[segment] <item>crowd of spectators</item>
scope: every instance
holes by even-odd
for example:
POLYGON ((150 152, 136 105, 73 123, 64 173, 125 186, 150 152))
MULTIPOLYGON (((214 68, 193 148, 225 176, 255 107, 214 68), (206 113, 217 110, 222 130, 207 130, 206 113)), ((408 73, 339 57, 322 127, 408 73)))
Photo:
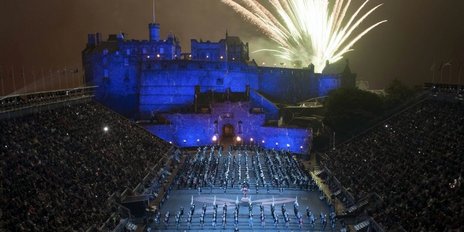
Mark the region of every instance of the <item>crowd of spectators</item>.
POLYGON ((93 87, 82 87, 80 88, 62 90, 42 92, 15 95, 0 97, 0 112, 14 111, 20 109, 24 109, 30 107, 35 107, 52 103, 56 103, 62 101, 68 101, 74 99, 86 98, 92 95, 93 87))
POLYGON ((453 97, 440 95, 435 95, 394 116, 378 126, 332 151, 322 155, 322 162, 341 183, 345 187, 358 199, 365 197, 370 193, 377 193, 381 199, 380 206, 366 212, 388 231, 399 229, 403 229, 407 231, 447 231, 456 229, 460 231, 464 229, 464 192, 462 184, 462 176, 464 164, 464 102, 453 97))
POLYGON ((161 162, 171 146, 125 119, 94 102, 74 104, 21 117, 0 120, 0 153, 1 157, 0 170, 2 179, 0 183, 1 193, 0 201, 2 218, 0 222, 0 228, 5 231, 85 231, 92 227, 97 228, 114 214, 116 206, 107 201, 128 188, 133 190, 157 163, 161 162))

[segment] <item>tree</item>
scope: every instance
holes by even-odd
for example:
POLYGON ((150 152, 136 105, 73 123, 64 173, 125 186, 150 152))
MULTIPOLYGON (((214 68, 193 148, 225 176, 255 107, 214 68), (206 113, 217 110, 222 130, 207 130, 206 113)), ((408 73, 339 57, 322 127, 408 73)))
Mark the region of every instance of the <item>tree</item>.
POLYGON ((414 96, 415 92, 413 89, 403 84, 400 80, 396 79, 394 79, 385 90, 386 94, 387 94, 385 98, 385 108, 388 109, 392 108, 398 105, 414 96))
POLYGON ((382 115, 383 111, 383 102, 381 97, 373 93, 360 90, 356 88, 341 88, 330 92, 328 98, 325 103, 326 110, 325 119, 325 123, 328 124, 336 133, 346 134, 350 132, 359 130, 367 126, 370 121, 382 115))

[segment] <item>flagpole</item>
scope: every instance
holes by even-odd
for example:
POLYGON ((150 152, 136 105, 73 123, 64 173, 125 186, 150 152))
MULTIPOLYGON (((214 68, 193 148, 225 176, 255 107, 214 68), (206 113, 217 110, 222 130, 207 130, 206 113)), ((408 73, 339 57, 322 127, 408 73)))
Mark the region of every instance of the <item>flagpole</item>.
POLYGON ((27 88, 25 76, 24 66, 22 66, 22 74, 23 82, 23 86, 22 90, 23 88, 23 93, 26 92, 27 94, 27 88))
POLYGON ((87 85, 86 80, 86 70, 84 66, 81 66, 79 70, 78 69, 79 82, 79 86, 84 87, 87 85))
POLYGON ((155 0, 153 0, 152 11, 152 21, 153 19, 152 23, 154 24, 156 19, 155 18, 155 0))
POLYGON ((33 81, 33 85, 34 89, 33 92, 37 92, 37 81, 34 69, 32 72, 33 81))
POLYGON ((13 93, 17 92, 16 91, 15 75, 14 72, 14 64, 12 67, 12 73, 13 87, 13 93))
POLYGON ((445 66, 443 63, 440 70, 440 84, 444 83, 443 82, 443 70, 445 66))
POLYGON ((48 90, 50 89, 49 86, 52 86, 51 90, 52 88, 53 90, 53 84, 54 86, 53 81, 53 77, 52 66, 49 70, 49 75, 48 80, 49 78, 49 83, 47 85, 47 90, 48 90))
POLYGON ((1 78, 2 93, 2 96, 6 96, 6 93, 4 89, 4 78, 1 78))
MULTIPOLYGON (((445 68, 445 67, 453 65, 449 62, 447 62, 443 64, 441 68, 441 76, 440 80, 441 78, 441 83, 444 84, 443 81, 443 71, 445 68)), ((449 73, 449 77, 451 74, 451 68, 450 66, 449 73)))
POLYGON ((61 90, 62 88, 62 79, 63 75, 62 70, 64 69, 60 68, 62 69, 58 71, 58 90, 61 90))
POLYGON ((4 79, 3 81, 4 77, 3 72, 3 68, 4 67, 0 66, 0 75, 1 85, 1 89, 2 91, 0 96, 4 96, 6 95, 4 89, 4 79))
POLYGON ((432 77, 433 75, 432 80, 432 84, 436 83, 435 82, 435 71, 436 73, 435 69, 433 70, 432 71, 433 74, 432 77))
POLYGON ((71 76, 71 86, 72 88, 76 88, 77 87, 75 83, 75 78, 76 80, 75 75, 75 73, 74 64, 72 69, 71 76))
POLYGON ((79 74, 78 65, 75 65, 76 69, 74 69, 73 74, 73 84, 75 88, 79 87, 79 74))
POLYGON ((43 66, 41 69, 41 79, 42 87, 41 91, 44 91, 45 87, 45 83, 44 72, 43 66))
POLYGON ((458 80, 458 85, 461 85, 461 78, 462 68, 462 64, 459 65, 458 80))
POLYGON ((450 65, 449 69, 448 78, 450 79, 448 83, 451 84, 452 82, 452 66, 450 63, 449 67, 450 65))
POLYGON ((436 72, 435 61, 434 61, 431 68, 432 74, 432 84, 435 84, 435 74, 436 72))
POLYGON ((65 89, 71 88, 70 87, 69 82, 69 78, 68 71, 67 67, 65 65, 65 79, 64 77, 65 83, 65 89))

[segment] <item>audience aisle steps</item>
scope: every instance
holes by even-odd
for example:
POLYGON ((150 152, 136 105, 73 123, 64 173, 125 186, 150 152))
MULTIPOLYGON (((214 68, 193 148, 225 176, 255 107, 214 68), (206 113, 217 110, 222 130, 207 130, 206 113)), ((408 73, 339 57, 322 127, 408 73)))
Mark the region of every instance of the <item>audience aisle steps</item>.
MULTIPOLYGON (((171 186, 176 176, 179 171, 180 167, 182 167, 185 161, 186 157, 187 156, 183 155, 179 164, 177 164, 177 168, 174 170, 173 171, 168 180, 164 186, 167 188, 167 186, 171 186)), ((160 204, 161 200, 162 199, 163 199, 166 193, 167 192, 161 191, 160 192, 158 196, 155 200, 151 202, 151 206, 157 206, 160 204)), ((169 161, 169 163, 171 162, 173 161, 169 161)))
POLYGON ((360 209, 365 206, 369 203, 368 199, 364 199, 362 200, 358 203, 352 206, 347 209, 347 213, 351 214, 355 212, 359 209, 360 209))
POLYGON ((364 220, 366 221, 363 221, 355 225, 354 228, 357 231, 359 231, 363 229, 368 227, 370 225, 370 221, 368 220, 364 220))

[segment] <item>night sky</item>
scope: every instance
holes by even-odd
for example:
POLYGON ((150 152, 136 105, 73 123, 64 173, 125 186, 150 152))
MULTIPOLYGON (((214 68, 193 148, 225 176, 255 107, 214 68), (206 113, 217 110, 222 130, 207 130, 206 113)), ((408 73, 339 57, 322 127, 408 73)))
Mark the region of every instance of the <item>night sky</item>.
MULTIPOLYGON (((81 65, 81 52, 85 46, 88 33, 101 32, 106 40, 108 33, 124 32, 132 39, 148 39, 147 25, 151 20, 151 0, 73 0, 69 1, 57 0, 38 1, 34 0, 3 0, 0 5, 0 59, 1 71, 22 67, 26 70, 55 69, 62 67, 77 67, 81 65)), ((386 18, 389 22, 375 29, 354 46, 355 51, 346 56, 350 61, 352 70, 358 74, 358 79, 369 81, 371 88, 382 88, 394 78, 398 78, 409 84, 418 84, 432 80, 431 66, 435 63, 437 70, 441 62, 451 61, 452 65, 443 71, 445 79, 458 83, 459 64, 464 62, 464 0, 371 0, 370 7, 384 1, 385 5, 368 18, 364 27, 386 18), (449 75, 450 67, 453 74, 449 75)), ((161 25, 162 38, 172 31, 181 41, 183 52, 190 50, 190 38, 217 41, 224 37, 227 28, 230 35, 237 35, 250 44, 251 50, 273 45, 261 33, 218 0, 157 0, 156 19, 161 25)), ((265 61, 262 54, 251 54, 259 62, 265 61)), ((362 1, 354 0, 353 4, 358 6, 362 1)))

